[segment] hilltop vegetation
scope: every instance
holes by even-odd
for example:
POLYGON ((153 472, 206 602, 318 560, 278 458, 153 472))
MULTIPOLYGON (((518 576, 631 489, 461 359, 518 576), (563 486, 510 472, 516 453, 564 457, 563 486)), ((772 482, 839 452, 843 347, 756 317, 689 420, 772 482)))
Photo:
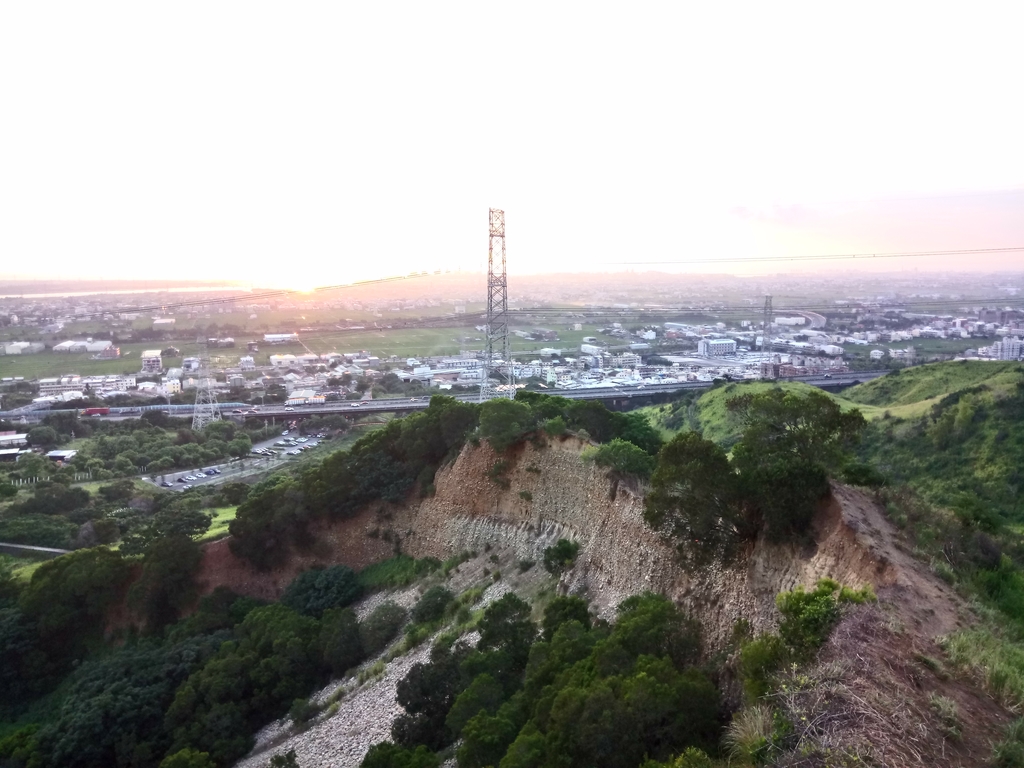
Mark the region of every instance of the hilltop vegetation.
POLYGON ((850 391, 851 398, 907 403, 913 397, 923 397, 928 408, 917 418, 882 417, 870 424, 859 452, 863 460, 876 466, 894 485, 907 484, 933 503, 959 510, 962 514, 989 521, 983 525, 992 528, 1006 522, 1024 522, 1024 500, 1022 494, 1024 479, 1024 366, 994 364, 986 371, 985 364, 949 363, 929 366, 889 376, 850 391))
MULTIPOLYGON (((743 423, 739 416, 728 408, 728 401, 741 395, 763 393, 769 391, 780 391, 803 397, 824 391, 801 382, 782 382, 776 383, 752 381, 721 384, 701 393, 697 392, 686 393, 670 404, 639 409, 664 435, 669 436, 678 431, 695 431, 700 433, 703 437, 728 449, 739 439, 743 428, 743 423)), ((845 412, 858 408, 866 418, 874 418, 876 409, 865 407, 829 393, 824 393, 845 412)))

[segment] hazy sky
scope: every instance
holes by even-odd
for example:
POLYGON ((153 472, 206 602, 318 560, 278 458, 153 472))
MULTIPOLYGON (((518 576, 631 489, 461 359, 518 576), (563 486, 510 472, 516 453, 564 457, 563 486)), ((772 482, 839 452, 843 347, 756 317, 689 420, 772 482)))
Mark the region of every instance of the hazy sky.
MULTIPOLYGON (((872 251, 1024 246, 1024 51, 1019 36, 1024 10, 1019 3, 393 3, 135 2, 7 2, 0 5, 0 275, 226 278, 297 287, 435 268, 479 268, 486 254, 487 208, 506 208, 510 270, 619 270, 615 262, 872 251)), ((1024 263, 1020 252, 987 259, 916 259, 913 266, 1016 267, 1024 263)), ((712 271, 749 271, 760 266, 730 265, 712 271)))

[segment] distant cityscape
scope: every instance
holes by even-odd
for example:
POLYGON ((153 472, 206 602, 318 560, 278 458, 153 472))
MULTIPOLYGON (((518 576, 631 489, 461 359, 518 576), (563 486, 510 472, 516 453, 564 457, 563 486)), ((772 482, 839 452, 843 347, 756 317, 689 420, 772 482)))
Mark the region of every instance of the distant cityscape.
MULTIPOLYGON (((287 296, 273 301, 175 293, 158 306, 151 294, 135 297, 136 310, 126 296, 0 298, 0 408, 43 408, 82 401, 188 402, 189 395, 208 377, 222 396, 246 402, 282 402, 291 405, 403 395, 415 391, 472 391, 480 386, 484 369, 480 304, 468 299, 480 276, 446 275, 443 284, 410 285, 407 299, 366 293, 356 298, 287 296), (361 341, 373 337, 380 348, 343 347, 347 338, 361 341), (19 374, 32 357, 37 375, 19 374), (434 334, 417 349, 417 337, 434 334)), ((979 278, 971 293, 990 299, 977 305, 963 294, 964 284, 940 276, 935 291, 902 292, 900 280, 888 280, 889 294, 833 296, 820 280, 808 278, 798 284, 810 301, 787 298, 779 282, 761 281, 757 289, 776 292, 778 311, 771 316, 769 350, 764 351, 762 307, 735 278, 684 282, 678 275, 647 286, 632 273, 614 285, 593 277, 572 294, 538 278, 524 279, 511 316, 512 360, 494 360, 492 368, 513 374, 518 386, 554 391, 733 378, 773 379, 913 364, 933 359, 1021 360, 1024 314, 1019 303, 1020 276, 979 278)))

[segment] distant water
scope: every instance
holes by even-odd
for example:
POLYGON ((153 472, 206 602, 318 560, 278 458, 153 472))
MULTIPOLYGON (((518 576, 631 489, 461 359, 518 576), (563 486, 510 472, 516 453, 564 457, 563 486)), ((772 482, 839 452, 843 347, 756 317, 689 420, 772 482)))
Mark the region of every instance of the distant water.
POLYGON ((84 292, 28 293, 0 294, 0 298, 20 298, 24 299, 41 298, 81 297, 90 296, 123 295, 158 293, 185 293, 231 291, 242 293, 249 293, 250 289, 238 286, 208 287, 187 287, 115 290, 97 290, 84 292))

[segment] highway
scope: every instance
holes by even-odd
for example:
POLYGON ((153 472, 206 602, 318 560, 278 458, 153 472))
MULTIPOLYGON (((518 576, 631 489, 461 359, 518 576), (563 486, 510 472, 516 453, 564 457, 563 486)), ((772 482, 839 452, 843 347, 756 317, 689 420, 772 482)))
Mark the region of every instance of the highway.
MULTIPOLYGON (((223 417, 238 419, 249 417, 285 419, 316 415, 375 413, 416 411, 428 407, 430 396, 373 400, 328 402, 324 404, 296 406, 275 405, 251 406, 239 403, 225 403, 220 407, 223 417)), ((571 399, 589 399, 619 401, 659 394, 712 388, 713 381, 692 381, 657 384, 644 384, 563 390, 552 389, 544 393, 571 399)), ((856 384, 884 376, 888 370, 848 372, 789 378, 779 381, 800 382, 823 388, 856 384)), ((167 406, 156 405, 130 408, 111 407, 109 416, 101 418, 137 418, 146 410, 167 410, 167 406)), ((0 418, 18 422, 23 416, 26 420, 37 421, 49 414, 48 410, 0 412, 0 418)), ((191 416, 192 405, 171 406, 174 416, 191 416)), ((457 394, 456 399, 473 402, 478 400, 477 394, 457 394)))
MULTIPOLYGON (((414 398, 400 398, 376 400, 330 402, 322 404, 289 407, 281 405, 259 407, 256 413, 237 414, 225 412, 226 417, 292 418, 310 415, 324 415, 335 414, 356 415, 363 413, 409 411, 424 409, 429 406, 429 396, 414 398)), ((679 391, 707 389, 713 387, 713 382, 695 381, 579 389, 573 390, 551 390, 544 393, 571 399, 592 399, 617 401, 679 391)), ((885 375, 889 371, 860 371, 791 378, 783 381, 797 381, 823 388, 865 382, 885 375)), ((478 400, 477 394, 460 394, 453 396, 459 400, 473 402, 478 400)))

